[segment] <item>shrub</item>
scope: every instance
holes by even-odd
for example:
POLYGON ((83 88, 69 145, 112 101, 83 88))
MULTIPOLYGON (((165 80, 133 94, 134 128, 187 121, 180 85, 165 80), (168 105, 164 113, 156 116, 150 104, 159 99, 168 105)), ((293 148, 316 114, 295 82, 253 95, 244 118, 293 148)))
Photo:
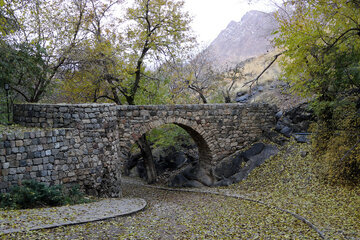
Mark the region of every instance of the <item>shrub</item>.
POLYGON ((0 207, 10 209, 19 209, 50 206, 58 206, 64 204, 72 204, 88 202, 89 200, 85 199, 83 195, 79 190, 78 186, 74 186, 73 188, 68 191, 63 190, 62 185, 51 186, 47 186, 43 183, 40 183, 33 180, 23 180, 21 185, 11 188, 10 192, 6 193, 0 194, 0 207))
POLYGON ((64 194, 65 198, 65 203, 68 204, 78 204, 91 202, 91 200, 90 199, 85 197, 84 194, 80 189, 79 185, 74 185, 64 194))
POLYGON ((16 205, 14 200, 11 194, 7 193, 4 193, 0 194, 0 208, 9 208, 11 209, 16 208, 16 205))

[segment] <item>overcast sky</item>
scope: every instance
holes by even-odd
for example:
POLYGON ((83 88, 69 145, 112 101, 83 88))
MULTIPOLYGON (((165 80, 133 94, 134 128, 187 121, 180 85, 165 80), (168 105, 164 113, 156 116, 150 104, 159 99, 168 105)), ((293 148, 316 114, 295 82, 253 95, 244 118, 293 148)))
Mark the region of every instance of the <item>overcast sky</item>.
POLYGON ((199 41, 205 44, 210 44, 217 36, 232 20, 238 22, 245 13, 251 10, 256 10, 268 12, 273 11, 275 7, 271 0, 261 0, 253 1, 250 5, 248 0, 185 0, 186 4, 185 6, 187 11, 193 16, 193 22, 192 26, 195 32, 198 36, 199 41))

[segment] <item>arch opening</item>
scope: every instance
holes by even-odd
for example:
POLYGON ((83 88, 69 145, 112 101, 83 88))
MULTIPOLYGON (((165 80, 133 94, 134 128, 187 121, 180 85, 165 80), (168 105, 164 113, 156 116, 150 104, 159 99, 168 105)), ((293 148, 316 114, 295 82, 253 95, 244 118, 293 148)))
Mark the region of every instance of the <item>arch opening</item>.
POLYGON ((212 160, 212 156, 211 151, 207 143, 203 137, 196 131, 190 127, 182 124, 175 124, 177 125, 184 129, 191 137, 194 141, 197 146, 198 150, 199 158, 199 163, 205 165, 211 165, 212 160))
POLYGON ((145 178, 147 169, 144 163, 141 149, 137 145, 136 143, 145 133, 150 143, 151 151, 156 169, 157 175, 168 174, 177 170, 186 168, 187 166, 200 164, 202 166, 207 166, 211 165, 212 157, 212 152, 204 137, 196 130, 192 127, 186 124, 174 121, 169 123, 165 122, 161 122, 156 124, 152 123, 148 123, 139 134, 134 134, 131 136, 135 136, 131 141, 131 146, 128 160, 124 167, 128 169, 123 172, 126 174, 136 175, 145 178))

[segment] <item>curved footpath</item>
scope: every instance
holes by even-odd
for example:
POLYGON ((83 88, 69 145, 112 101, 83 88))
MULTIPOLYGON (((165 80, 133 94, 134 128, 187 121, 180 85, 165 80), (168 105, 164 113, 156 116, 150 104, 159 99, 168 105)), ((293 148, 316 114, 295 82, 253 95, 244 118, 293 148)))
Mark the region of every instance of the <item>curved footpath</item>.
POLYGON ((127 215, 140 211, 146 207, 146 200, 139 198, 122 198, 120 199, 107 199, 91 203, 68 206, 35 209, 19 210, 12 210, 0 211, 0 235, 10 233, 49 228, 53 228, 63 226, 72 225, 103 220, 120 216, 127 215))

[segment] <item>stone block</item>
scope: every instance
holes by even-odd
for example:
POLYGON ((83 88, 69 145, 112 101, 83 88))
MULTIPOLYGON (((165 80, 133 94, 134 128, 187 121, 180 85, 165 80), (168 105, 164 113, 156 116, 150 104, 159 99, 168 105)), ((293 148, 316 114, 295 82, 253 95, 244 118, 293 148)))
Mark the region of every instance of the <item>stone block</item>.
MULTIPOLYGON (((45 144, 47 143, 47 138, 39 138, 40 144, 45 144)), ((42 145, 38 145, 40 146, 42 145)))
POLYGON ((11 152, 16 154, 17 153, 19 152, 19 148, 17 147, 13 147, 12 149, 11 147, 11 152))
POLYGON ((55 160, 54 156, 49 156, 49 163, 54 163, 55 161, 55 160))
POLYGON ((51 127, 53 126, 54 122, 54 120, 49 118, 47 118, 46 121, 47 125, 51 127))
POLYGON ((68 111, 68 108, 66 107, 60 107, 59 110, 60 112, 64 113, 68 111))
POLYGON ((66 132, 65 129, 60 129, 59 132, 59 136, 65 136, 66 132))
POLYGON ((6 162, 2 164, 2 168, 4 169, 8 169, 10 167, 10 163, 8 162, 6 162))
POLYGON ((16 132, 15 135, 15 139, 18 140, 23 140, 24 138, 24 132, 16 132))
POLYGON ((150 114, 148 110, 140 110, 140 115, 143 116, 150 116, 150 114))
POLYGON ((41 178, 42 177, 48 176, 48 171, 47 170, 44 170, 40 171, 41 178))
MULTIPOLYGON (((1 170, 2 176, 8 176, 9 174, 9 169, 3 169, 1 170)), ((6 180, 4 179, 3 179, 4 181, 6 180)))
POLYGON ((37 159, 33 159, 33 164, 35 165, 39 165, 43 164, 43 159, 41 158, 35 158, 37 159))
POLYGON ((30 138, 33 139, 36 137, 36 133, 34 132, 30 132, 30 138))
POLYGON ((44 159, 43 157, 43 164, 48 164, 49 162, 49 157, 45 157, 44 159))
POLYGON ((15 175, 17 170, 17 168, 9 168, 9 175, 15 175))
POLYGON ((79 120, 80 116, 79 118, 79 114, 72 114, 72 118, 76 120, 79 120))
POLYGON ((4 147, 7 148, 11 148, 11 141, 4 141, 4 147))
POLYGON ((34 159, 35 158, 41 158, 42 156, 41 151, 37 151, 33 152, 34 159))
POLYGON ((29 141, 31 142, 27 141, 26 140, 26 145, 36 145, 40 144, 40 139, 38 138, 34 138, 29 141))
POLYGON ((54 148, 57 149, 61 147, 60 143, 58 142, 57 141, 54 145, 54 148))
POLYGON ((24 145, 23 140, 16 140, 15 145, 17 147, 23 146, 24 145))
POLYGON ((17 149, 19 149, 19 153, 24 153, 26 149, 24 149, 26 148, 22 146, 17 149))

